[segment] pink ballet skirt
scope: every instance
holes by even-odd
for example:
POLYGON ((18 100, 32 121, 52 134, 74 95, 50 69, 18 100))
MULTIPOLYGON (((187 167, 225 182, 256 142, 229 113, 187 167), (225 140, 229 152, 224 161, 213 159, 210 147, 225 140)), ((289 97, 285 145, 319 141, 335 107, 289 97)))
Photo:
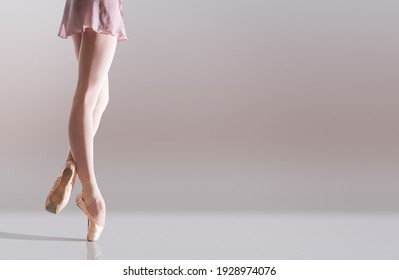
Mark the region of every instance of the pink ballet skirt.
POLYGON ((86 28, 90 28, 99 33, 111 35, 118 37, 118 41, 127 40, 122 9, 122 0, 66 0, 63 16, 59 31, 58 36, 65 39, 72 34, 83 33, 86 28))

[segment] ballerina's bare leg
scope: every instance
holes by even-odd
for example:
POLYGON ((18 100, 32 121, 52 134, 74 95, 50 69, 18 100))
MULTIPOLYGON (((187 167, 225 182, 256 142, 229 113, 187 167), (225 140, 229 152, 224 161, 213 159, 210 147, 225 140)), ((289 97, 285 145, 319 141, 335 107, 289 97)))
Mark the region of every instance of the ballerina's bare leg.
MULTIPOLYGON (((105 82, 102 88, 97 101, 96 106, 93 113, 93 122, 94 138, 96 134, 97 133, 102 116, 108 104, 109 100, 109 89, 108 74, 105 82)), ((74 44, 75 52, 77 60, 79 59, 79 55, 82 37, 82 34, 77 33, 72 36, 74 44)), ((69 159, 73 159, 72 154, 70 149, 68 149, 67 157, 67 161, 69 159)))
MULTIPOLYGON (((100 100, 100 94, 103 88, 107 86, 108 74, 115 52, 117 41, 117 37, 98 33, 89 28, 81 35, 74 35, 73 40, 77 46, 80 40, 80 48, 78 54, 78 80, 75 93, 72 104, 68 127, 69 142, 73 159, 76 164, 78 176, 82 185, 83 198, 88 209, 92 216, 101 224, 105 224, 105 203, 97 183, 94 170, 93 149, 93 141, 95 133, 94 115, 97 104, 100 100)), ((99 110, 96 114, 100 114, 99 110)))

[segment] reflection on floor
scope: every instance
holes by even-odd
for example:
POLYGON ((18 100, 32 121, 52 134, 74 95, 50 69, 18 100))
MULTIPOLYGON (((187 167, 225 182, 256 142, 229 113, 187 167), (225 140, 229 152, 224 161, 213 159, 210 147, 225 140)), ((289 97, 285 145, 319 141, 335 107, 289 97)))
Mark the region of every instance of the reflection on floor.
POLYGON ((399 215, 365 214, 344 213, 340 214, 288 214, 232 213, 228 214, 218 213, 108 213, 106 228, 99 242, 87 242, 85 238, 87 222, 80 212, 53 214, 44 213, 0 213, 0 259, 167 259, 330 259, 399 259, 399 245, 397 241, 399 234, 399 215))

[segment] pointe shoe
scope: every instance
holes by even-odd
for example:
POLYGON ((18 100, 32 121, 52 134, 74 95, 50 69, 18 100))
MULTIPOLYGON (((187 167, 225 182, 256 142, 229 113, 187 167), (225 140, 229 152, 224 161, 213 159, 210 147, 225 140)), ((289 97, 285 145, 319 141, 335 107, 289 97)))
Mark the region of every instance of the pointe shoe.
POLYGON ((45 205, 45 209, 50 213, 57 214, 62 211, 67 204, 69 200, 72 190, 76 180, 77 173, 76 169, 76 165, 73 160, 69 159, 66 162, 61 172, 60 176, 58 176, 54 183, 52 188, 49 193, 47 197, 45 205))
POLYGON ((97 241, 100 237, 104 228, 105 225, 101 226, 98 223, 89 213, 82 196, 82 193, 79 193, 76 198, 76 205, 84 212, 88 219, 88 227, 87 240, 90 241, 97 241))

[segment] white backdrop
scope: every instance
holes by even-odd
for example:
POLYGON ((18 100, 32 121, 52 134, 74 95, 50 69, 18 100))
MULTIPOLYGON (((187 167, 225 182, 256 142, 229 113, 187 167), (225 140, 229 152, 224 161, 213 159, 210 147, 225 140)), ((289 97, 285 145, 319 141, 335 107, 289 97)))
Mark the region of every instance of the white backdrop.
MULTIPOLYGON (((110 209, 144 211, 158 210, 183 211, 398 211, 399 155, 399 79, 398 1, 321 0, 248 0, 144 0, 138 1, 124 0, 123 5, 129 40, 119 44, 110 73, 110 103, 104 114, 95 142, 95 160, 97 177, 110 209)), ((76 79, 76 64, 71 40, 58 39, 57 34, 65 1, 1 1, 0 20, 1 47, 0 58, 0 89, 1 167, 0 211, 33 210, 43 211, 46 194, 63 166, 67 151, 67 122, 76 79)))

